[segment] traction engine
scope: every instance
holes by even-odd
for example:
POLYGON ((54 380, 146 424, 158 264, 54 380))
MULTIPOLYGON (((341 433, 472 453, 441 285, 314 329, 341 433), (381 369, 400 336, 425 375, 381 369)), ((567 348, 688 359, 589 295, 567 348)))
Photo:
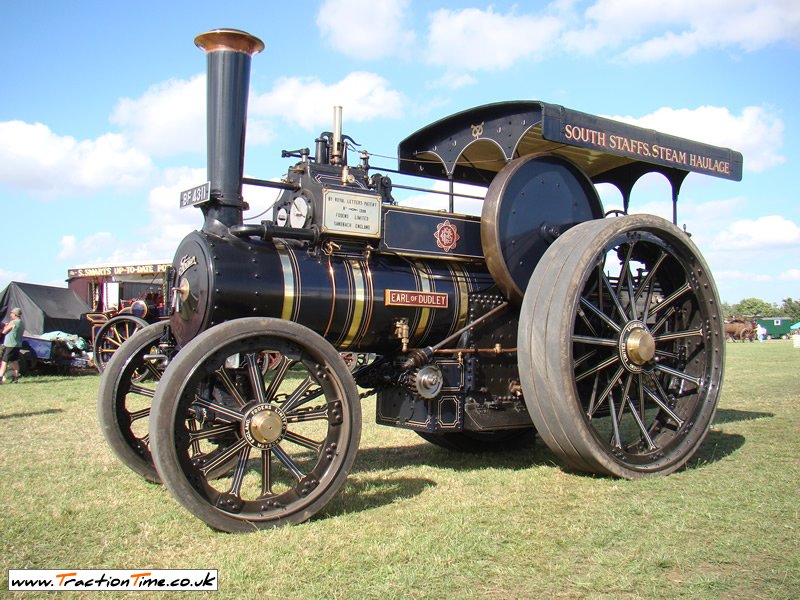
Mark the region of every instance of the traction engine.
POLYGON ((311 149, 283 153, 296 161, 279 181, 243 178, 245 128, 251 57, 264 49, 259 39, 237 30, 213 30, 194 39, 208 60, 208 182, 181 194, 181 205, 201 208, 204 225, 181 241, 173 260, 172 316, 136 332, 117 350, 101 376, 98 415, 109 446, 125 464, 150 481, 161 481, 185 508, 217 530, 242 531, 301 522, 318 513, 339 490, 353 465, 361 435, 361 398, 375 395, 377 423, 413 430, 429 442, 458 452, 524 447, 536 432, 566 468, 630 479, 671 473, 684 465, 702 443, 714 415, 722 381, 725 343, 718 294, 705 260, 684 230, 657 216, 627 214, 631 190, 640 176, 657 171, 671 183, 673 206, 689 171, 740 180, 743 157, 737 152, 647 130, 542 102, 523 101, 489 104, 448 116, 415 132, 399 144, 397 174, 448 182, 451 207, 447 212, 412 208, 395 199, 404 187, 372 169, 365 151, 350 165, 351 139, 342 132, 342 109, 334 108, 333 131, 320 134, 311 149), (244 223, 243 185, 270 187, 280 191, 269 221, 244 223), (453 212, 454 182, 486 186, 481 217, 453 212), (612 183, 621 191, 625 209, 606 216, 595 185, 612 183))

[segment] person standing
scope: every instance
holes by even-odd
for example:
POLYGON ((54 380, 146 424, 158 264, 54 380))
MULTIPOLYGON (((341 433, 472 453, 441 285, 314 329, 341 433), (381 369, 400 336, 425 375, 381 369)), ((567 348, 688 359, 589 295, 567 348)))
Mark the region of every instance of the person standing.
POLYGON ((12 383, 16 383, 19 379, 19 362, 18 362, 24 329, 24 323, 21 318, 21 310, 15 306, 10 313, 11 320, 2 328, 4 350, 0 364, 0 383, 6 383, 5 374, 9 365, 13 369, 12 383))

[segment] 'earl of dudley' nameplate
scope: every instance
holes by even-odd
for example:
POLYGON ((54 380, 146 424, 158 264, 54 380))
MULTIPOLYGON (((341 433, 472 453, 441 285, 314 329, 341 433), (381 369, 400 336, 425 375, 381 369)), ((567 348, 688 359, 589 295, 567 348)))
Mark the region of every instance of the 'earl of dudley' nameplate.
POLYGON ((448 301, 449 295, 444 293, 396 290, 385 289, 385 305, 390 306, 403 306, 429 308, 439 308, 444 309, 448 308, 448 301))
POLYGON ((354 193, 332 189, 325 189, 323 196, 323 232, 356 236, 371 237, 380 237, 381 227, 381 196, 354 193))

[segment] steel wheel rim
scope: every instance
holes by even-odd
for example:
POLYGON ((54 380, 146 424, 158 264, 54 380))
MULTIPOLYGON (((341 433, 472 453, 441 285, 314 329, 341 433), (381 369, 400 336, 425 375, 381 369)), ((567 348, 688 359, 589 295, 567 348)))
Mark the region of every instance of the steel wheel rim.
POLYGON ((644 472, 661 469, 682 446, 694 444, 695 423, 710 422, 721 377, 722 352, 711 325, 716 299, 714 288, 706 279, 708 275, 687 246, 670 241, 652 232, 637 231, 619 234, 603 247, 582 277, 582 290, 573 309, 570 354, 574 393, 579 402, 584 422, 598 443, 617 461, 630 469, 644 472))
POLYGON ((138 318, 136 320, 132 319, 122 319, 118 321, 109 321, 99 333, 95 342, 95 361, 98 369, 101 373, 113 356, 122 345, 139 330, 144 326, 138 318))
POLYGON ((203 502, 229 518, 253 522, 270 522, 305 511, 321 498, 347 462, 346 446, 349 442, 349 409, 339 381, 306 349, 277 335, 266 334, 228 342, 216 350, 194 368, 187 378, 177 405, 173 431, 178 467, 188 483, 203 502), (270 434, 270 425, 277 425, 281 432, 270 434), (237 356, 237 364, 231 363, 230 356, 237 356), (275 353, 282 356, 276 364, 275 353))
POLYGON ((120 433, 129 446, 149 464, 154 463, 150 452, 149 429, 149 418, 156 385, 161 380, 164 370, 151 361, 145 360, 143 355, 154 352, 158 339, 143 345, 127 362, 119 378, 114 397, 114 408, 120 433))

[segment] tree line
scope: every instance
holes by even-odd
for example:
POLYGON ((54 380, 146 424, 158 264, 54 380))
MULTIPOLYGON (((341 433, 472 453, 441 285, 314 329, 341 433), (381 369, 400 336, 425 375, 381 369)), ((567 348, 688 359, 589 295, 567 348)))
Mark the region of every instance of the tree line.
POLYGON ((790 298, 783 299, 781 306, 776 303, 770 303, 755 297, 750 298, 746 298, 737 303, 731 304, 724 302, 722 304, 722 310, 725 317, 740 316, 788 317, 794 322, 800 321, 800 300, 794 300, 790 298))

